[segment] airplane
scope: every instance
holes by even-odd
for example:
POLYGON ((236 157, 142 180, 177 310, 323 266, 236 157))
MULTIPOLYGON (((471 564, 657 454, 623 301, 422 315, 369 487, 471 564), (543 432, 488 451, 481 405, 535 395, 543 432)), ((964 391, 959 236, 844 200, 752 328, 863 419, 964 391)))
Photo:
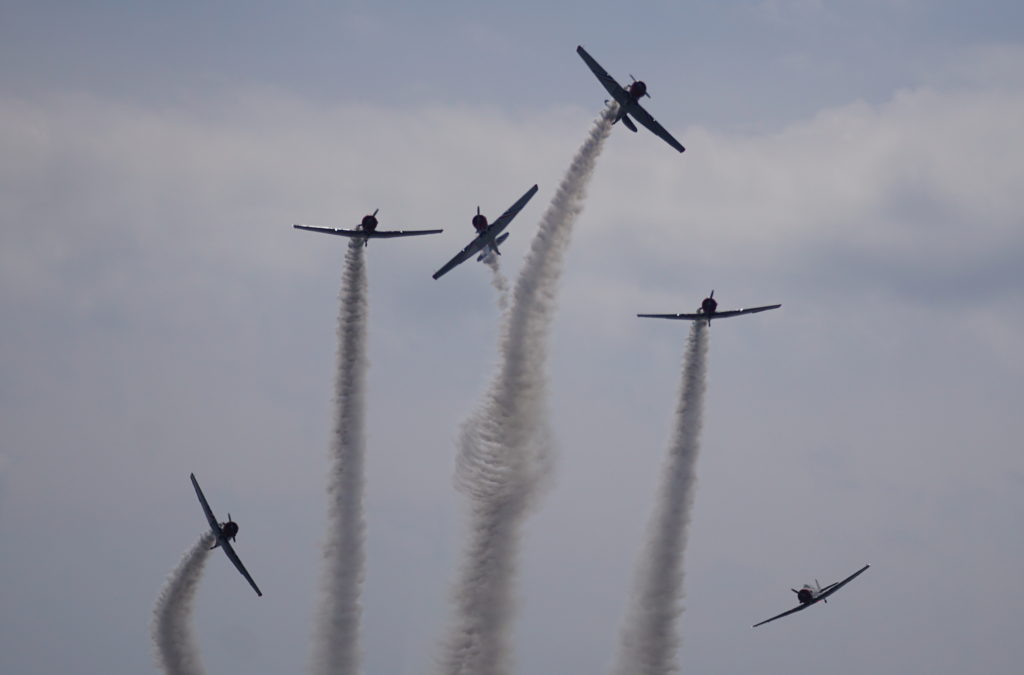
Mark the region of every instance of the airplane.
POLYGON ((217 521, 193 473, 190 477, 196 493, 211 528, 216 538, 216 543, 210 549, 221 547, 229 559, 254 589, 258 596, 262 597, 262 593, 238 557, 229 541, 234 541, 238 531, 238 525, 232 519, 229 512, 228 521, 222 524, 217 521))
POLYGON ((443 229, 382 231, 377 229, 378 221, 376 217, 379 209, 375 209, 373 213, 363 217, 356 229, 343 229, 311 226, 296 224, 292 226, 296 229, 332 234, 352 238, 361 238, 365 247, 371 238, 390 238, 423 235, 441 233, 443 229))
POLYGON ((750 314, 779 308, 782 304, 778 304, 735 310, 717 311, 717 301, 713 300, 714 289, 709 296, 702 301, 701 306, 696 313, 670 314, 636 314, 642 318, 657 318, 687 320, 706 320, 709 327, 712 319, 727 318, 746 314, 750 314))
POLYGON ((538 190, 538 186, 534 185, 517 201, 503 213, 492 223, 488 223, 488 219, 479 212, 481 208, 477 207, 477 213, 472 219, 472 223, 478 235, 463 249, 431 276, 436 280, 458 265, 466 261, 475 254, 481 252, 477 260, 483 260, 489 253, 500 254, 498 247, 508 237, 510 233, 500 234, 538 190))
POLYGON ((639 99, 644 96, 650 97, 645 83, 636 79, 631 75, 632 82, 628 88, 624 88, 601 67, 582 46, 578 46, 576 51, 618 104, 619 108, 617 116, 613 123, 620 121, 633 132, 637 132, 637 127, 630 118, 630 115, 648 129, 661 138, 680 153, 686 149, 639 104, 639 99))
POLYGON ((827 598, 851 581, 871 566, 867 564, 859 570, 842 581, 830 584, 823 588, 815 579, 815 588, 805 584, 800 590, 790 589, 797 594, 800 605, 778 615, 755 624, 753 628, 802 610, 820 601, 827 603, 827 598))

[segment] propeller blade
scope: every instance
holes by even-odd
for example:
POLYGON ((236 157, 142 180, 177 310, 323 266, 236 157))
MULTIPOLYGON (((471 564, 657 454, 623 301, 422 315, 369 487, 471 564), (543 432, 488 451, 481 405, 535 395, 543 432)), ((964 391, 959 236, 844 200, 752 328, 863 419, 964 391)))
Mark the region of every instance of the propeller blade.
POLYGON ((375 216, 376 216, 379 210, 379 208, 378 208, 374 210, 373 214, 370 215, 375 216))

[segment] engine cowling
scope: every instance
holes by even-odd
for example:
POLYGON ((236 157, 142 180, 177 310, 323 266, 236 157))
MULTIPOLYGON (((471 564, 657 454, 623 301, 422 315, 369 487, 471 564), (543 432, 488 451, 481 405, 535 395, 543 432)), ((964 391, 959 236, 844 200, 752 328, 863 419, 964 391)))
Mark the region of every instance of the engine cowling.
POLYGON ((647 91, 646 84, 642 81, 637 80, 632 83, 629 88, 629 94, 635 101, 646 95, 647 91))

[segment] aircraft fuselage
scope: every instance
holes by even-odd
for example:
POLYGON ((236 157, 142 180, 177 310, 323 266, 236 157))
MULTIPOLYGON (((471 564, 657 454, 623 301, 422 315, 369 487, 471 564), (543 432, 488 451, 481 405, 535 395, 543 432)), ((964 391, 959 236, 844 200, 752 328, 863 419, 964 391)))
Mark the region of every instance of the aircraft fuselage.
POLYGON ((231 520, 221 525, 221 534, 227 539, 234 540, 239 530, 238 524, 231 520))
POLYGON ((645 95, 646 95, 647 89, 646 84, 642 81, 636 80, 628 87, 627 91, 633 101, 637 101, 645 95))
POLYGON ((364 231, 373 232, 376 228, 378 224, 378 220, 372 215, 367 215, 362 218, 361 223, 361 227, 364 231))

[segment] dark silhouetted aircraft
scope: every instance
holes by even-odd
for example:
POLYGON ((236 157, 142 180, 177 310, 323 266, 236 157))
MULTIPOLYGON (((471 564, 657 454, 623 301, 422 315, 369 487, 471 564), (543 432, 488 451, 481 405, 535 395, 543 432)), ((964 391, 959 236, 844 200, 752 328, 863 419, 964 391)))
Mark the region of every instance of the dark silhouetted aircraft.
POLYGON ((209 524, 216 538, 216 542, 212 548, 221 547, 229 559, 254 589, 258 596, 263 595, 235 552, 230 542, 235 540, 239 528, 228 513, 228 521, 220 524, 214 516, 210 507, 194 475, 190 474, 191 481, 209 524))
POLYGON ((753 625, 754 628, 759 626, 802 610, 820 601, 827 603, 827 598, 851 581, 870 567, 870 565, 866 565, 859 570, 842 581, 830 584, 822 588, 815 579, 815 587, 805 584, 800 590, 790 589, 796 594, 800 603, 797 607, 753 625))
POLYGON ((500 254, 498 246, 508 237, 508 233, 502 235, 501 233, 538 190, 538 186, 534 185, 527 192, 492 223, 488 223, 488 219, 479 212, 481 208, 477 207, 477 213, 472 219, 472 223, 477 235, 466 247, 436 272, 432 276, 436 280, 477 253, 481 253, 477 260, 481 260, 489 253, 500 254))
POLYGON ((578 46, 576 51, 585 62, 619 106, 618 114, 613 123, 622 121, 624 125, 635 133, 637 129, 630 116, 681 153, 686 149, 639 104, 639 99, 644 96, 650 97, 645 83, 630 76, 633 81, 628 88, 624 88, 601 67, 586 51, 582 46, 578 46))
POLYGON ((761 312, 779 308, 781 304, 733 310, 717 311, 717 301, 713 299, 713 289, 709 296, 702 301, 701 306, 696 313, 666 314, 638 314, 637 317, 648 318, 657 318, 683 320, 706 320, 709 327, 712 319, 719 319, 761 312))
POLYGON ((380 209, 376 209, 373 213, 363 217, 356 229, 343 229, 296 224, 292 226, 297 229, 330 234, 352 238, 361 238, 365 246, 371 238, 394 238, 441 233, 443 229, 415 230, 405 230, 383 231, 377 229, 378 223, 376 215, 380 209))

